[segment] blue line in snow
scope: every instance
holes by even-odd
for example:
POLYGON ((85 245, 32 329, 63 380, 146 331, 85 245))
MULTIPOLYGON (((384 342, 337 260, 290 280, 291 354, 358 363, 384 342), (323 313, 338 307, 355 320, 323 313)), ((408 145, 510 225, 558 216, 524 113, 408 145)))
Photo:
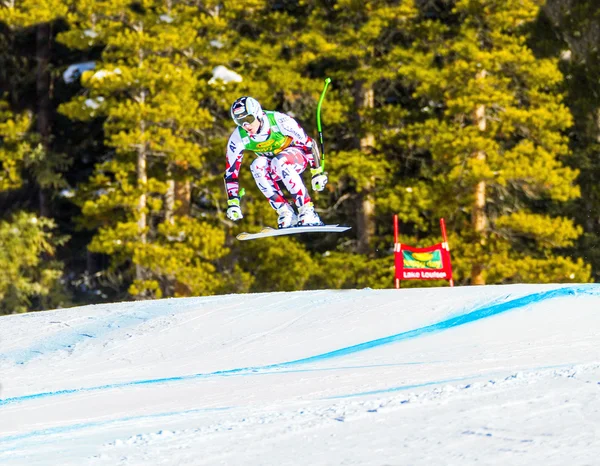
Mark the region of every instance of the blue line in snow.
MULTIPOLYGON (((332 396, 323 399, 342 399, 389 393, 404 391, 433 385, 437 385, 453 383, 469 380, 487 379, 498 375, 498 371, 493 373, 477 374, 449 379, 425 382, 417 384, 406 385, 370 391, 353 393, 349 394, 332 396)), ((563 364, 545 366, 541 366, 533 368, 519 369, 518 372, 526 372, 573 367, 576 363, 565 363, 563 364)), ((508 377, 504 376, 504 380, 515 377, 513 376, 508 377)))
MULTIPOLYGON (((24 396, 8 398, 0 401, 0 406, 31 400, 56 396, 99 391, 135 386, 186 381, 197 379, 215 377, 220 377, 258 375, 269 375, 275 373, 264 370, 267 366, 262 367, 234 369, 230 370, 171 377, 167 378, 151 379, 119 383, 97 386, 38 393, 24 396)), ((424 364, 421 362, 404 362, 406 363, 352 366, 328 368, 285 370, 278 370, 277 374, 324 371, 329 371, 353 369, 363 369, 367 368, 412 365, 424 364)))
POLYGON ((442 331, 489 317, 546 300, 580 294, 600 296, 600 285, 583 285, 581 286, 560 288, 528 295, 506 302, 487 306, 431 325, 393 335, 310 357, 275 365, 267 367, 284 367, 296 364, 305 364, 347 355, 396 342, 415 338, 427 334, 442 331))
MULTIPOLYGON (((199 408, 186 410, 135 416, 129 416, 121 418, 108 420, 74 424, 38 430, 22 434, 0 437, 0 443, 25 440, 35 437, 67 433, 87 428, 91 428, 126 422, 168 417, 193 414, 204 412, 224 411, 230 409, 230 407, 218 407, 214 408, 199 408)), ((3 452, 11 449, 4 449, 3 452)))
POLYGON ((584 295, 600 296, 600 285, 584 285, 564 287, 527 295, 510 301, 486 306, 445 320, 431 325, 389 336, 309 357, 286 362, 268 365, 235 369, 181 376, 133 381, 90 387, 63 390, 27 395, 0 400, 0 407, 8 404, 43 398, 87 392, 92 392, 127 387, 168 383, 220 376, 254 375, 271 371, 276 371, 298 365, 313 363, 344 356, 382 346, 453 328, 512 310, 520 308, 547 300, 569 296, 584 295))
POLYGON ((444 380, 431 381, 415 384, 407 385, 385 389, 369 391, 343 395, 339 395, 325 398, 323 399, 342 399, 366 396, 387 393, 410 390, 435 385, 454 383, 462 381, 480 378, 482 376, 470 376, 444 380))

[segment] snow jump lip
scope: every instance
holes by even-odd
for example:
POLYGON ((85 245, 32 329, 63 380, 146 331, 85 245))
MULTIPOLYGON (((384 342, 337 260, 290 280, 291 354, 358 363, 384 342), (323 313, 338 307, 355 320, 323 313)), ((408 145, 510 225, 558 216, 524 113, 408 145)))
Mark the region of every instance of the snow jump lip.
POLYGON ((501 303, 488 305, 439 322, 434 324, 407 331, 328 352, 308 357, 285 362, 267 365, 226 370, 213 372, 163 378, 139 380, 119 383, 30 394, 11 398, 0 399, 0 407, 31 400, 89 392, 136 386, 178 382, 211 377, 238 376, 246 376, 263 374, 270 371, 277 371, 283 369, 292 369, 296 366, 327 360, 418 337, 450 329, 547 300, 570 296, 583 295, 600 296, 600 285, 590 284, 563 287, 531 294, 501 303))

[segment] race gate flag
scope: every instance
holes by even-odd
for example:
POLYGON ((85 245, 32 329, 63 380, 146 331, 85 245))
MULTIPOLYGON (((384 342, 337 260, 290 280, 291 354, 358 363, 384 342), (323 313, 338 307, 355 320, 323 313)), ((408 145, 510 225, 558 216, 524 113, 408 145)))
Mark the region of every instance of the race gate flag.
POLYGON ((413 247, 403 244, 398 241, 399 232, 398 225, 398 217, 394 214, 394 241, 395 277, 395 287, 399 289, 401 280, 448 280, 450 285, 453 286, 452 269, 444 219, 440 219, 443 242, 428 247, 420 248, 413 247))

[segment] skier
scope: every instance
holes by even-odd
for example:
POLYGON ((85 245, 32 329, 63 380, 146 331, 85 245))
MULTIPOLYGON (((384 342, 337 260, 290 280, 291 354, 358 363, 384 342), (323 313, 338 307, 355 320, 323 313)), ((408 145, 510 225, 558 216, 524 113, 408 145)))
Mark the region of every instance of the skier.
POLYGON ((237 99, 231 106, 231 117, 238 126, 231 135, 227 144, 225 182, 228 199, 227 217, 235 221, 244 218, 240 208, 239 185, 238 179, 244 150, 254 152, 257 157, 251 164, 250 169, 258 187, 278 214, 278 229, 296 226, 323 225, 317 213, 302 179, 301 174, 310 166, 312 176, 311 183, 313 191, 323 191, 328 180, 327 176, 320 164, 320 156, 316 142, 310 138, 293 118, 285 114, 274 111, 263 111, 257 99, 245 96, 237 99), (282 184, 292 196, 298 213, 285 197, 282 188, 282 184))

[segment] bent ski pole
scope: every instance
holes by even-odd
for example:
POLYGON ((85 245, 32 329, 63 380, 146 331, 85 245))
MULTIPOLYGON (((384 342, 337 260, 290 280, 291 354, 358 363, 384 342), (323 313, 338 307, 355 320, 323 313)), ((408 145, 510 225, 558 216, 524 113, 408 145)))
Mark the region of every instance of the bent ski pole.
POLYGON ((324 172, 325 158, 325 154, 323 138, 321 123, 321 119, 320 116, 322 103, 324 99, 328 86, 331 82, 331 78, 327 77, 317 106, 317 127, 319 136, 319 140, 321 148, 321 168, 324 172))

